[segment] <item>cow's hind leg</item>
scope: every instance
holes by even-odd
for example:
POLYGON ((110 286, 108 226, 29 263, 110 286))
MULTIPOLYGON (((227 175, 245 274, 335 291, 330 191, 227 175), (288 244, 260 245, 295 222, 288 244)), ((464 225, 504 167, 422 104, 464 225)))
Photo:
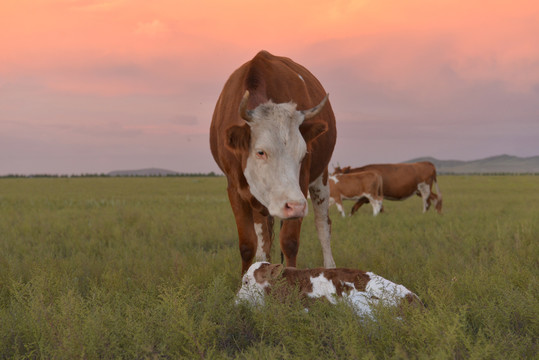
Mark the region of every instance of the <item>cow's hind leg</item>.
POLYGON ((377 214, 382 211, 382 199, 380 198, 376 198, 370 195, 366 195, 370 202, 373 210, 373 216, 379 215, 377 214))
POLYGON ((431 192, 430 191, 430 187, 427 183, 423 182, 419 183, 417 187, 423 202, 423 213, 425 213, 428 209, 430 205, 429 197, 431 192))
POLYGON ((322 249, 324 261, 324 267, 329 268, 335 268, 335 261, 334 261, 331 249, 331 221, 329 215, 329 195, 330 197, 327 169, 324 173, 309 185, 309 191, 311 198, 317 232, 322 249))
POLYGON ((369 199, 363 197, 358 200, 357 201, 353 206, 351 210, 351 215, 352 215, 364 204, 369 203, 369 199))

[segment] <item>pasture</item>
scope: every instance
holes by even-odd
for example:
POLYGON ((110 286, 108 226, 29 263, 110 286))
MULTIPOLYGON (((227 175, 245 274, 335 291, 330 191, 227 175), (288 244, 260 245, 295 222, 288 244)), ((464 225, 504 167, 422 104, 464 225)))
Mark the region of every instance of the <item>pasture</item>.
MULTIPOLYGON (((307 314, 300 303, 294 296, 279 304, 270 299, 264 308, 256 311, 234 304, 234 296, 240 284, 241 263, 235 224, 226 193, 225 178, 58 178, 0 179, 0 358, 29 359, 121 358, 128 359, 226 358, 255 359, 297 358, 302 359, 448 358, 497 359, 538 358, 539 327, 539 176, 438 176, 444 200, 443 216, 432 210, 423 215, 419 196, 400 202, 384 201, 385 213, 373 218, 370 205, 365 205, 352 217, 343 218, 332 206, 332 249, 338 267, 354 267, 377 273, 414 291, 428 307, 424 310, 408 309, 402 319, 380 307, 376 320, 357 318, 348 307, 317 303, 307 314)), ((319 267, 323 262, 311 211, 303 224, 297 267, 319 267)), ((273 263, 280 261, 277 237, 272 250, 273 263)), ((344 202, 347 213, 353 204, 344 202)))

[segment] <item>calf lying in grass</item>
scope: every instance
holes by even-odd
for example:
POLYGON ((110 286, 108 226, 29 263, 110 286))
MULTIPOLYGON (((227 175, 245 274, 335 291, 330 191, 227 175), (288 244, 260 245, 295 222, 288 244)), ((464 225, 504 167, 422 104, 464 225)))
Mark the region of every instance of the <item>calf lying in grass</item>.
POLYGON ((277 288, 287 291, 297 288, 301 297, 306 300, 311 299, 322 298, 334 304, 340 299, 347 301, 359 315, 372 315, 371 305, 383 304, 385 306, 399 307, 403 304, 408 303, 423 306, 421 300, 412 292, 403 286, 394 283, 371 272, 345 268, 338 268, 328 269, 324 268, 306 269, 286 268, 281 264, 272 264, 265 262, 253 263, 243 277, 242 286, 237 295, 237 302, 244 301, 255 306, 264 304, 264 295, 272 292, 272 288, 280 280, 283 284, 277 288))

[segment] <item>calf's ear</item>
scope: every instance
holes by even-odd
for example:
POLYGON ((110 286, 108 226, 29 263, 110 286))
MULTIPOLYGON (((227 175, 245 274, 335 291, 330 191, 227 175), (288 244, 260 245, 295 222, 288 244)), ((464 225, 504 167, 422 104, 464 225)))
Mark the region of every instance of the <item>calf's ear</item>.
POLYGON ((284 268, 284 265, 282 264, 271 264, 273 265, 269 265, 268 270, 270 280, 271 279, 276 279, 281 273, 284 268))
POLYGON ((306 143, 310 143, 319 136, 326 132, 329 126, 324 122, 320 121, 305 121, 300 125, 299 129, 306 143))
POLYGON ((249 150, 250 138, 251 140, 250 127, 246 124, 240 126, 236 125, 229 127, 226 131, 226 140, 225 145, 231 150, 235 152, 244 151, 249 150))

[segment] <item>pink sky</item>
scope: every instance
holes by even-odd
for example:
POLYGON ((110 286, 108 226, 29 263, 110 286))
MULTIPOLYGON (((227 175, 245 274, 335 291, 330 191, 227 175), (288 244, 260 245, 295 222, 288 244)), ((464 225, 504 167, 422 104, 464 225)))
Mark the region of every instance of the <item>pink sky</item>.
POLYGON ((228 76, 262 49, 289 57, 309 68, 328 90, 338 124, 338 137, 333 164, 354 165, 377 162, 399 162, 422 156, 468 160, 506 153, 519 156, 539 155, 539 5, 537 1, 364 0, 360 1, 322 0, 297 1, 197 0, 9 0, 0 2, 0 175, 41 173, 62 174, 99 173, 115 170, 157 167, 183 172, 219 171, 209 152, 208 131, 215 102, 228 76))

